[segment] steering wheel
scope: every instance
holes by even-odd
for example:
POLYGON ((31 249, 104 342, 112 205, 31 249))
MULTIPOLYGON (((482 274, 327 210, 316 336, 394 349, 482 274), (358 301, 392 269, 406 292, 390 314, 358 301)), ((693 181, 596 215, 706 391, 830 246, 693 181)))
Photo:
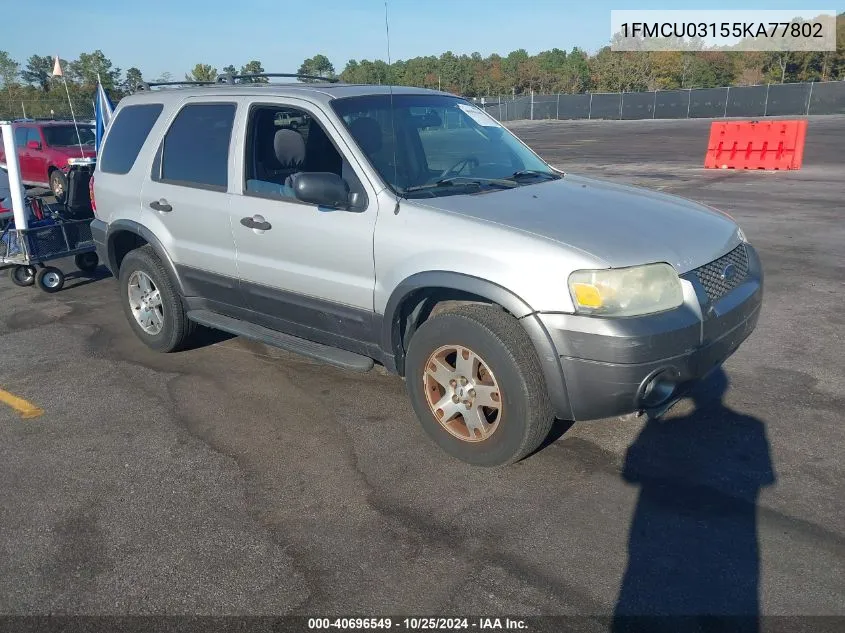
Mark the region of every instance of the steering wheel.
POLYGON ((445 170, 438 176, 438 181, 452 175, 456 176, 468 166, 479 167, 479 159, 472 155, 470 155, 461 159, 445 170))

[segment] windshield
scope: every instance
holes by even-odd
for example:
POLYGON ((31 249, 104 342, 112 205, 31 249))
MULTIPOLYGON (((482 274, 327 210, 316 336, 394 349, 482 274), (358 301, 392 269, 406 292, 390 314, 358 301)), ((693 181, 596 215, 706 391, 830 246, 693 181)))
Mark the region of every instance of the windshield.
POLYGON ((81 139, 81 144, 93 146, 95 143, 95 134, 93 126, 78 126, 79 138, 77 138, 77 132, 73 125, 64 125, 56 126, 50 125, 42 128, 45 139, 48 146, 69 146, 78 145, 81 139))
POLYGON ((488 114, 463 99, 442 95, 403 95, 393 95, 392 116, 390 95, 374 95, 336 99, 331 102, 334 109, 344 122, 361 149, 384 180, 399 194, 406 197, 425 197, 471 193, 533 184, 560 177, 549 166, 488 114))

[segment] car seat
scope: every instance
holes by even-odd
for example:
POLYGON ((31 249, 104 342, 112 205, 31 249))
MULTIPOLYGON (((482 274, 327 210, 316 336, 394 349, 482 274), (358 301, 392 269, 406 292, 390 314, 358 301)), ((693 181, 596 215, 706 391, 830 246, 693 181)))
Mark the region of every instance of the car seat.
POLYGON ((272 145, 273 153, 273 172, 266 175, 268 179, 251 179, 247 181, 247 192, 275 194, 293 198, 293 192, 287 186, 289 177, 301 170, 305 156, 305 143, 301 135, 296 131, 285 128, 274 132, 272 145))

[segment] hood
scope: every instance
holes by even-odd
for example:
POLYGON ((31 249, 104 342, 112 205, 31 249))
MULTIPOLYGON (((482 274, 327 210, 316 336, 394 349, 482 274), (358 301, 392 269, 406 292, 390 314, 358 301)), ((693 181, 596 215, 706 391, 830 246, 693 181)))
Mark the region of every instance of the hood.
POLYGON ((97 156, 96 150, 90 146, 83 146, 82 151, 78 145, 74 145, 70 146, 50 146, 50 150, 60 154, 69 158, 74 158, 83 157, 88 158, 97 156))
POLYGON ((668 262, 681 274, 711 261, 726 253, 739 243, 738 226, 729 216, 701 204, 677 197, 631 186, 567 174, 561 179, 487 194, 446 196, 414 201, 435 209, 495 223, 544 237, 583 251, 606 262, 610 267, 622 267, 657 262, 668 262))

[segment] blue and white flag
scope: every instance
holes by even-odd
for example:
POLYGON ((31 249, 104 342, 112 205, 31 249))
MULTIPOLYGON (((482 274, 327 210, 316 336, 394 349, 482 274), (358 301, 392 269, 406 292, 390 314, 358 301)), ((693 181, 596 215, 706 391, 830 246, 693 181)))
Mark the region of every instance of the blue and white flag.
POLYGON ((95 114, 95 147, 98 152, 104 135, 113 113, 114 107, 100 82, 98 81, 94 104, 95 114))

